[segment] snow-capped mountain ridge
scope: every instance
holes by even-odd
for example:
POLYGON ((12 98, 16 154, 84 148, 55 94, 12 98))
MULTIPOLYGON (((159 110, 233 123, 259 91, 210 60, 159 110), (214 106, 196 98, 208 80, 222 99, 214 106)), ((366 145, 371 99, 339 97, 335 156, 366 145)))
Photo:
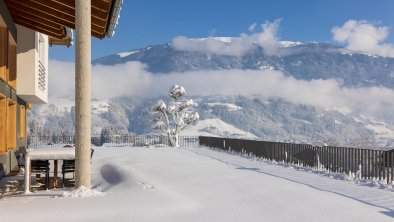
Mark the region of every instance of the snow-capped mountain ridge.
MULTIPOLYGON (((382 57, 363 52, 351 50, 325 43, 286 41, 282 41, 283 48, 280 56, 272 56, 264 54, 264 50, 258 47, 242 56, 217 55, 211 52, 207 53, 199 52, 176 50, 170 43, 161 45, 154 45, 144 48, 127 51, 134 53, 128 54, 116 54, 104 57, 93 61, 93 64, 112 65, 125 63, 131 61, 137 61, 146 64, 148 71, 154 74, 195 71, 202 70, 259 70, 268 68, 281 71, 298 79, 304 80, 321 79, 336 79, 342 81, 344 86, 357 87, 383 86, 389 88, 394 89, 394 58, 382 57)), ((234 37, 218 37, 219 41, 229 42, 234 37)))
MULTIPOLYGON (((241 37, 210 37, 208 38, 191 38, 188 40, 197 41, 214 40, 220 41, 226 43, 230 43, 232 42, 241 40, 241 37)), ((304 43, 303 42, 295 41, 279 41, 279 44, 283 47, 291 47, 295 46, 304 45, 304 43)))

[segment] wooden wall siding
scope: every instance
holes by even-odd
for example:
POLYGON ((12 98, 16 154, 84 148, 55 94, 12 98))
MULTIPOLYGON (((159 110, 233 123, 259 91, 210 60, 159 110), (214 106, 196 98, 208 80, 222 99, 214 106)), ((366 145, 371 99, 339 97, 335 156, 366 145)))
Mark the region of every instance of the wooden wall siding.
POLYGON ((16 142, 16 103, 10 100, 8 103, 7 118, 7 131, 6 129, 7 137, 7 150, 11 150, 16 148, 17 145, 16 142))
MULTIPOLYGON (((75 28, 75 0, 22 0, 24 1, 16 0, 4 0, 16 24, 19 24, 37 31, 62 40, 66 35, 65 27, 75 28)), ((105 37, 105 36, 110 14, 112 1, 108 0, 92 0, 92 35, 100 39, 105 37)))
POLYGON ((16 42, 13 38, 11 34, 9 32, 8 41, 8 84, 14 89, 16 89, 17 72, 16 68, 17 56, 17 47, 16 42))
POLYGON ((0 154, 4 153, 7 151, 6 140, 6 124, 7 124, 6 120, 7 102, 7 101, 6 97, 1 94, 0 95, 0 154))
POLYGON ((6 76, 7 76, 6 71, 7 73, 7 62, 8 58, 7 56, 8 52, 7 49, 9 48, 5 47, 8 45, 8 32, 7 27, 1 16, 0 17, 0 61, 0 79, 1 79, 5 82, 7 81, 6 76))
POLYGON ((0 154, 3 154, 10 150, 17 148, 25 148, 27 143, 26 132, 24 134, 24 138, 20 138, 21 131, 20 127, 25 127, 24 131, 26 131, 26 110, 24 110, 24 118, 20 119, 23 115, 21 112, 20 107, 26 107, 26 102, 16 96, 16 82, 17 76, 16 71, 16 62, 17 56, 16 51, 17 41, 16 28, 8 9, 4 1, 0 1, 0 154))
POLYGON ((19 137, 22 139, 26 137, 26 110, 25 106, 21 105, 19 108, 19 137))

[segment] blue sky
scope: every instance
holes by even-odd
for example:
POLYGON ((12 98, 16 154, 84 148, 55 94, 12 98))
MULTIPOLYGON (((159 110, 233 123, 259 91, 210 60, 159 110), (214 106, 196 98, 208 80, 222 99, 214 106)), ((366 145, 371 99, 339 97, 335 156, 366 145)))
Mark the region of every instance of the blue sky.
MULTIPOLYGON (((255 22, 261 24, 267 21, 281 20, 278 36, 281 40, 333 42, 331 30, 334 26, 341 26, 350 19, 359 20, 366 20, 379 26, 387 26, 390 30, 390 35, 384 42, 394 44, 394 0, 302 0, 298 1, 292 0, 193 0, 124 0, 121 16, 114 38, 100 40, 93 38, 92 45, 92 60, 122 51, 145 47, 145 46, 170 42, 176 36, 198 37, 217 36, 238 36, 242 33, 248 33, 248 27, 255 22)), ((50 59, 69 61, 74 61, 74 47, 67 48, 57 46, 50 48, 50 59)))

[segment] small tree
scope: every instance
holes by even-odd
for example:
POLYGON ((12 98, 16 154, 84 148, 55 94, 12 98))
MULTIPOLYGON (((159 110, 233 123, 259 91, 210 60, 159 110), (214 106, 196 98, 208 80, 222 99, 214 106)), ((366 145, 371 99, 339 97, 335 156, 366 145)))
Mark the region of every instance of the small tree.
POLYGON ((107 143, 111 143, 113 138, 113 133, 111 129, 109 128, 102 128, 100 136, 100 143, 102 144, 107 143))
POLYGON ((187 126, 197 122, 199 117, 198 113, 193 111, 192 108, 194 104, 192 99, 181 101, 180 98, 186 94, 184 87, 177 85, 173 85, 168 94, 173 100, 173 103, 167 106, 163 100, 157 101, 153 107, 153 110, 156 114, 153 119, 154 123, 154 129, 159 130, 168 136, 171 146, 178 147, 180 146, 179 141, 180 132, 187 126))

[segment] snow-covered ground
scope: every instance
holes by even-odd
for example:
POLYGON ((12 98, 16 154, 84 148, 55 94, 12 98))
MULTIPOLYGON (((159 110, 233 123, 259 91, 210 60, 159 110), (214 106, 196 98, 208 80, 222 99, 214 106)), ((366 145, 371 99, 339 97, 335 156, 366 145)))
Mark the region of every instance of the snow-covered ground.
POLYGON ((68 192, 62 195, 62 191, 40 191, 31 195, 5 196, 0 201, 0 221, 98 221, 245 221, 394 221, 394 192, 366 183, 359 183, 342 179, 337 175, 330 177, 325 174, 246 158, 239 156, 203 148, 139 148, 125 147, 123 148, 97 148, 93 158, 92 170, 95 192, 85 198, 75 198, 75 196, 86 196, 87 192, 68 192))
POLYGON ((215 119, 211 119, 199 120, 196 125, 190 127, 186 127, 185 130, 182 131, 182 135, 199 136, 221 136, 233 138, 246 138, 255 139, 258 137, 253 134, 242 130, 217 118, 213 118, 215 119))

